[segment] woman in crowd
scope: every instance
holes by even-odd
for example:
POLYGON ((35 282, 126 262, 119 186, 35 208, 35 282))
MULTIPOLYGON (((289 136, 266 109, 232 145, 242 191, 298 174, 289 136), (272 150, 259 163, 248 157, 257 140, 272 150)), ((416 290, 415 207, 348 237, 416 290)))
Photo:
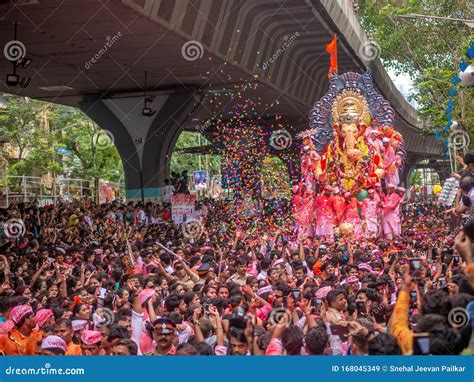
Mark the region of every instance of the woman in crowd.
MULTIPOLYGON (((332 239, 306 236, 303 231, 296 236, 290 223, 290 205, 277 200, 255 204, 273 224, 267 225, 256 217, 258 213, 239 214, 235 203, 205 201, 207 215, 195 227, 179 227, 161 219, 163 208, 150 203, 122 206, 114 204, 98 205, 85 201, 39 208, 17 203, 2 211, 0 221, 3 228, 0 264, 0 350, 3 354, 94 355, 322 355, 457 354, 474 352, 472 332, 474 298, 474 263, 471 257, 474 225, 470 219, 459 233, 451 232, 439 207, 433 201, 407 204, 401 235, 392 239, 336 236, 332 239), (35 216, 35 224, 21 218, 25 216, 35 216)), ((465 178, 462 192, 469 196, 472 182, 465 178)))

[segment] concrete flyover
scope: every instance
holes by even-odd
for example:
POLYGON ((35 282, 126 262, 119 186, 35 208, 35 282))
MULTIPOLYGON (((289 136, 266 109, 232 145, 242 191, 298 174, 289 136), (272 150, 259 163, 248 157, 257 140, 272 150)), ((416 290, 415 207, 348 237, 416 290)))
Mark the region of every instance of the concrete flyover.
POLYGON ((328 57, 324 48, 336 32, 339 37, 339 71, 363 72, 369 66, 380 92, 389 100, 397 111, 396 128, 404 134, 410 160, 437 158, 443 149, 433 138, 421 135, 421 124, 414 110, 397 90, 378 59, 367 61, 359 54, 360 48, 368 39, 348 2, 343 0, 86 0, 78 1, 40 0, 20 3, 0 2, 0 46, 13 39, 13 22, 19 22, 17 39, 25 45, 27 54, 34 61, 27 69, 19 69, 21 76, 31 76, 32 80, 28 88, 9 87, 3 81, 13 65, 5 59, 0 59, 0 91, 78 107, 113 135, 124 165, 127 195, 131 199, 153 199, 159 196, 163 180, 169 173, 170 155, 181 131, 209 118, 215 113, 225 115, 237 101, 235 86, 254 83, 252 89, 240 90, 241 96, 262 99, 257 112, 270 123, 277 113, 293 125, 306 129, 310 107, 327 91, 328 57), (143 116, 144 71, 148 71, 148 95, 154 96, 150 106, 157 113, 150 117, 143 116), (196 58, 184 48, 192 42, 197 50, 196 58))

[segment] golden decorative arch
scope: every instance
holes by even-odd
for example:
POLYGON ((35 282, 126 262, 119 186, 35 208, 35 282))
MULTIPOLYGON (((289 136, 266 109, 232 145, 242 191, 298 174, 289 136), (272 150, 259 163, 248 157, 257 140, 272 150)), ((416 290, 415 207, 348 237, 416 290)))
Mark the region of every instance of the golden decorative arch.
POLYGON ((363 95, 353 90, 344 90, 335 98, 332 107, 333 124, 343 124, 352 123, 361 124, 370 116, 368 104, 363 95))

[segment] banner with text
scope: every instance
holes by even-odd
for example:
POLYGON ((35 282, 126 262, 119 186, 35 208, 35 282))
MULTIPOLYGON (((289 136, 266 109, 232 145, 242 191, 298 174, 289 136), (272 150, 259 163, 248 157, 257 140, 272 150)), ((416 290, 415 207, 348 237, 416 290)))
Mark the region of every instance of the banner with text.
POLYGON ((181 224, 194 214, 195 206, 196 196, 192 194, 177 194, 171 196, 172 212, 172 219, 175 224, 181 224))

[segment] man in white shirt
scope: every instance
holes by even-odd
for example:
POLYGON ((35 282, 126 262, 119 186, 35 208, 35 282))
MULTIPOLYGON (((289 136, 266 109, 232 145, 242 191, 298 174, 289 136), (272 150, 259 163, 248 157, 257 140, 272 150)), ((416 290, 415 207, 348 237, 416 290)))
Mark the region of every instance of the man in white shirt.
POLYGON ((137 213, 137 219, 139 224, 147 224, 147 216, 145 211, 144 210, 142 205, 141 204, 137 213))
POLYGON ((175 192, 175 188, 174 186, 170 184, 170 180, 169 179, 165 179, 165 185, 163 188, 163 202, 166 203, 171 203, 171 197, 175 192))
POLYGON ((265 279, 268 277, 268 272, 271 267, 272 263, 271 259, 267 258, 263 258, 260 264, 261 266, 261 271, 256 277, 258 281, 265 279))

